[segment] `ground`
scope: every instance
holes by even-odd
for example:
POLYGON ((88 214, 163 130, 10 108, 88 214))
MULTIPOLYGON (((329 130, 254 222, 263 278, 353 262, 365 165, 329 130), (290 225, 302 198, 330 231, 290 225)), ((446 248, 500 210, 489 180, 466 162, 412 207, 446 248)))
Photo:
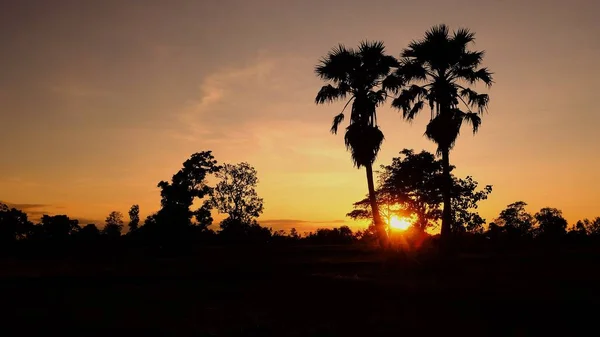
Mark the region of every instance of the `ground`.
POLYGON ((511 255, 457 255, 452 257, 410 256, 399 254, 382 254, 356 246, 268 247, 213 247, 199 248, 184 256, 152 257, 136 254, 91 259, 82 257, 16 260, 7 258, 1 261, 2 331, 22 333, 74 332, 78 335, 118 336, 122 335, 201 336, 389 336, 393 335, 524 336, 560 335, 565 336, 596 336, 594 324, 598 311, 599 252, 563 252, 511 255))

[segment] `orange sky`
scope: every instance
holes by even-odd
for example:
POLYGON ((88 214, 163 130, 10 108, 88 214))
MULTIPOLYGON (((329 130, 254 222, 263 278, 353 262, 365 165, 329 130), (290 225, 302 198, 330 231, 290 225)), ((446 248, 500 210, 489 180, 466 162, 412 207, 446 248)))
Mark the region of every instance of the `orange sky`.
MULTIPOLYGON (((352 204, 367 192, 364 171, 354 169, 341 137, 329 134, 330 121, 342 106, 315 106, 313 98, 322 84, 312 73, 317 60, 339 42, 352 46, 364 39, 384 39, 389 52, 396 56, 411 39, 421 37, 427 28, 440 23, 471 28, 477 33, 477 48, 487 50, 485 63, 495 74, 496 83, 490 92, 491 104, 479 134, 474 137, 465 129, 450 157, 460 175, 472 175, 483 185, 494 184, 494 191, 479 211, 490 222, 507 203, 526 200, 532 213, 545 206, 561 208, 571 224, 579 218, 600 216, 600 184, 596 178, 600 161, 600 142, 596 133, 600 122, 595 96, 600 84, 600 1, 528 0, 341 1, 212 0, 140 1, 13 0, 0 4, 0 65, 0 200, 21 206, 35 216, 43 212, 70 214, 83 222, 102 221, 111 210, 126 212, 132 203, 139 203, 143 217, 159 207, 158 181, 170 178, 191 153, 211 149, 220 162, 249 162, 257 168, 260 180, 259 193, 265 200, 264 224, 279 228, 341 225, 352 204)), ((426 114, 411 125, 403 122, 396 111, 386 108, 378 112, 386 140, 376 165, 388 163, 402 148, 436 150, 423 136, 426 114)))

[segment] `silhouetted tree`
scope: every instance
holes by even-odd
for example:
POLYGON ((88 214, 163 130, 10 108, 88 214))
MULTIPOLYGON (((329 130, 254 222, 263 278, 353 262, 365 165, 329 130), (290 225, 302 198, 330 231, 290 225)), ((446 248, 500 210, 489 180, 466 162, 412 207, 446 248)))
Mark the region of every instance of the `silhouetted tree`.
POLYGON ((293 239, 297 240, 301 238, 301 236, 298 232, 296 228, 292 228, 290 231, 290 237, 293 239))
POLYGON ((133 231, 137 230, 140 221, 139 212, 139 205, 135 204, 136 205, 132 205, 128 213, 130 219, 129 226, 129 232, 133 232, 133 231))
POLYGON ((178 233, 180 229, 188 227, 191 223, 192 217, 199 211, 192 211, 190 208, 196 198, 201 199, 212 195, 213 188, 207 184, 207 177, 220 169, 210 150, 193 154, 188 160, 183 163, 183 168, 172 177, 171 182, 161 181, 158 185, 161 190, 161 208, 158 213, 152 216, 152 221, 146 222, 159 227, 170 225, 170 232, 178 233))
POLYGON ((196 221, 196 226, 202 231, 209 231, 208 227, 212 224, 213 220, 211 211, 212 209, 212 200, 205 200, 202 206, 198 208, 198 209, 194 211, 194 217, 196 221))
POLYGON ((25 239, 30 231, 32 224, 28 220, 27 214, 15 208, 11 208, 5 204, 0 203, 0 243, 12 242, 18 240, 25 239))
POLYGON ((592 220, 585 218, 587 219, 580 220, 571 228, 570 232, 584 236, 596 236, 600 235, 600 217, 596 217, 596 218, 592 220))
POLYGON ((442 156, 443 173, 445 178, 442 185, 443 202, 442 227, 441 235, 443 239, 450 234, 453 215, 451 209, 451 182, 449 153, 458 137, 462 123, 466 121, 472 124, 474 134, 478 129, 481 123, 480 115, 486 110, 489 100, 488 95, 475 92, 465 84, 485 83, 488 87, 492 85, 492 73, 486 68, 480 68, 484 55, 484 51, 468 51, 468 45, 475 41, 475 34, 466 29, 462 28, 452 33, 446 25, 437 25, 426 32, 424 39, 412 41, 402 53, 399 67, 396 74, 397 80, 391 82, 390 89, 399 90, 398 83, 412 84, 408 87, 401 90, 397 98, 393 99, 392 106, 402 110, 405 120, 413 120, 427 103, 431 110, 431 118, 424 134, 438 145, 438 151, 442 156), (461 109, 459 105, 461 101, 465 108, 461 109))
POLYGON ((499 216, 494 222, 499 226, 499 230, 503 231, 509 238, 513 239, 519 237, 524 237, 529 236, 533 233, 533 229, 535 222, 535 220, 533 216, 525 210, 526 203, 522 201, 518 201, 508 205, 500 214, 499 216))
POLYGON ((326 228, 321 228, 317 229, 315 233, 310 233, 305 239, 311 242, 321 244, 341 244, 354 242, 356 238, 351 229, 347 226, 340 226, 342 227, 332 229, 326 228))
POLYGON ((272 232, 270 228, 262 227, 254 220, 247 222, 228 217, 222 221, 220 225, 221 229, 219 235, 224 238, 230 240, 240 240, 263 241, 267 241, 272 237, 272 232))
POLYGON ((235 165, 225 164, 215 175, 221 180, 217 183, 212 200, 214 207, 221 213, 227 214, 229 219, 228 226, 239 224, 250 224, 252 220, 260 216, 263 210, 263 199, 259 197, 255 189, 258 183, 257 171, 246 162, 235 165))
POLYGON ((417 221, 414 225, 415 228, 423 232, 430 227, 440 218, 441 214, 439 207, 442 199, 439 187, 442 173, 442 166, 441 161, 435 159, 434 155, 425 151, 416 154, 413 150, 405 149, 400 152, 400 156, 392 159, 392 165, 382 166, 386 177, 381 186, 381 190, 391 196, 392 202, 402 204, 407 213, 416 215, 417 221))
POLYGON ((538 223, 538 235, 540 238, 555 239, 562 237, 566 234, 567 222, 562 215, 562 211, 555 208, 545 207, 547 208, 543 208, 537 213, 534 216, 538 223))
POLYGON ((105 226, 103 229, 103 234, 113 238, 116 237, 120 237, 123 226, 123 213, 116 211, 112 211, 108 216, 105 221, 105 226))
POLYGON ((83 239, 86 240, 92 240, 97 239, 100 235, 100 231, 95 224, 88 224, 82 228, 81 229, 78 233, 78 237, 83 239))
MULTIPOLYGON (((413 150, 404 149, 400 153, 400 157, 393 158, 391 165, 382 166, 382 172, 377 194, 381 201, 394 206, 394 215, 407 216, 414 214, 418 220, 413 224, 413 228, 422 233, 435 224, 441 217, 441 206, 443 198, 440 188, 440 183, 443 178, 442 162, 435 159, 434 155, 425 151, 415 154, 413 150)), ((454 229, 458 232, 469 231, 479 233, 483 231, 482 226, 485 221, 474 211, 480 201, 485 200, 492 190, 492 185, 487 185, 481 190, 477 190, 478 184, 470 175, 463 179, 451 175, 452 182, 451 193, 454 208, 453 219, 456 225, 454 229)), ((365 206, 366 199, 354 204, 355 210, 347 215, 355 218, 363 218, 369 214, 365 206)))
POLYGON ((463 179, 458 179, 453 176, 453 184, 451 189, 453 216, 453 225, 452 229, 456 232, 483 233, 483 225, 486 221, 474 210, 478 208, 478 203, 483 200, 486 200, 488 196, 492 191, 492 185, 487 185, 481 190, 477 190, 478 184, 470 175, 463 179))
POLYGON ((80 227, 77 220, 72 220, 66 215, 54 215, 56 216, 43 215, 41 219, 41 225, 45 234, 45 236, 51 239, 66 239, 71 235, 79 231, 80 227))
POLYGON ((372 209, 373 220, 378 230, 379 239, 382 246, 387 246, 387 237, 384 223, 380 216, 376 197, 372 166, 377 156, 384 138, 383 134, 377 125, 376 110, 380 105, 384 103, 388 95, 382 84, 389 74, 392 68, 399 64, 394 57, 385 54, 384 44, 380 42, 362 42, 357 50, 340 45, 332 50, 316 67, 316 74, 322 79, 330 83, 322 87, 316 97, 316 103, 320 104, 341 100, 346 102, 345 106, 341 113, 334 117, 331 133, 336 134, 344 118, 344 109, 351 103, 350 121, 345 133, 345 145, 350 152, 355 166, 359 168, 364 166, 366 170, 370 204, 372 209))

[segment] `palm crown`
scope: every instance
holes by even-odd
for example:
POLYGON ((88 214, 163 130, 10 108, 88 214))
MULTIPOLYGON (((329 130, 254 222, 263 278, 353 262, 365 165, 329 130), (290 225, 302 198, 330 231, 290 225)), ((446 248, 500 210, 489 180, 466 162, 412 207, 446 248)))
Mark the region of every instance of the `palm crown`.
MULTIPOLYGON (((481 82, 485 83, 489 88, 493 83, 492 74, 486 67, 480 67, 484 55, 484 51, 469 51, 467 47, 471 43, 475 41, 475 34, 466 29, 459 29, 451 34, 447 25, 440 25, 432 28, 425 35, 424 39, 411 42, 401 55, 400 64, 395 76, 404 83, 411 84, 400 91, 398 97, 393 100, 392 106, 402 110, 405 120, 413 120, 427 103, 431 110, 430 122, 427 126, 425 135, 438 144, 438 150, 452 148, 459 134, 463 121, 469 122, 473 128, 473 133, 477 132, 481 122, 479 115, 485 111, 489 101, 488 94, 479 94, 467 86, 481 82)), ((391 82, 387 89, 398 91, 399 86, 391 82)))
POLYGON ((329 52, 327 56, 321 59, 315 70, 316 74, 321 78, 331 83, 321 88, 316 97, 316 103, 320 104, 342 100, 347 100, 342 112, 334 117, 331 132, 336 133, 344 118, 344 110, 351 104, 350 120, 345 133, 345 145, 351 152, 354 164, 358 167, 369 165, 374 162, 384 138, 383 134, 377 125, 376 108, 387 99, 387 91, 382 84, 389 74, 392 68, 398 66, 398 62, 394 57, 385 55, 385 49, 382 42, 362 42, 356 50, 340 45, 329 52))

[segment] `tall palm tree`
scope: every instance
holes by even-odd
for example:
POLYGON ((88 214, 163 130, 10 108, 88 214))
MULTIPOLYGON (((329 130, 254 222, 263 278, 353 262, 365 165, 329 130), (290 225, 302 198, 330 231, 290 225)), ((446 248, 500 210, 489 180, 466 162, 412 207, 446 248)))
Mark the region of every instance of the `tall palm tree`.
POLYGON ((404 119, 412 121, 427 103, 431 109, 430 121, 427 125, 425 135, 439 146, 437 151, 442 157, 444 179, 442 184, 443 208, 441 236, 446 239, 450 234, 452 229, 451 197, 450 193, 452 181, 450 171, 449 152, 453 148, 463 122, 470 123, 475 134, 481 123, 480 115, 487 110, 489 99, 488 94, 480 94, 469 87, 481 81, 489 88, 493 84, 492 73, 486 68, 481 66, 485 51, 468 51, 469 45, 475 41, 475 34, 464 27, 451 33, 447 26, 442 24, 431 28, 422 40, 412 41, 407 48, 403 50, 395 76, 402 79, 404 86, 400 92, 398 86, 390 86, 390 89, 400 93, 392 102, 393 107, 402 110, 404 119))
POLYGON ((317 95, 315 100, 317 104, 331 103, 340 100, 346 102, 342 112, 334 117, 331 132, 335 135, 344 119, 344 110, 351 104, 349 123, 346 129, 344 138, 346 147, 350 152, 354 165, 358 168, 365 167, 366 171, 370 203, 372 210, 373 220, 378 232, 379 239, 382 246, 387 245, 387 236, 384 223, 379 212, 375 191, 372 166, 380 149, 384 136, 377 124, 376 108, 384 103, 388 95, 383 86, 383 82, 390 74, 393 68, 398 66, 398 61, 392 56, 386 55, 383 42, 376 41, 372 42, 360 42, 358 49, 347 48, 341 44, 329 52, 327 56, 321 59, 315 70, 317 76, 329 83, 321 88, 317 95))

